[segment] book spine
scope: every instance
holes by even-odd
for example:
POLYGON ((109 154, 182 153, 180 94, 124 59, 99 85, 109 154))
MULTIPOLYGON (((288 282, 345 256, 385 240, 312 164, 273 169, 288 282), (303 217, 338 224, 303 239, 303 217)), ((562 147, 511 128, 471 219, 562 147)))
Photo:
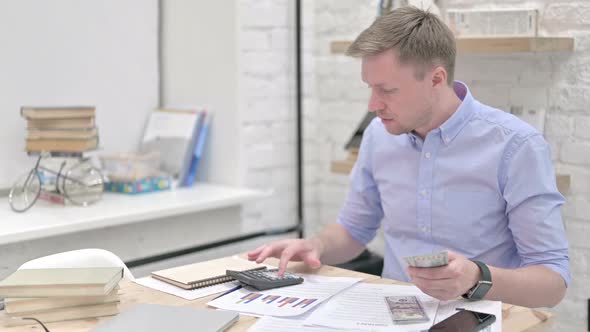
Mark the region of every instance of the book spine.
POLYGON ((184 186, 189 173, 190 165, 192 158, 193 152, 197 143, 199 136, 199 132, 203 124, 204 119, 206 115, 206 111, 202 111, 198 113, 198 118, 195 124, 191 141, 186 151, 184 160, 182 164, 182 168, 179 174, 178 181, 179 186, 184 186))
POLYGON ((204 149, 205 143, 209 129, 211 120, 211 113, 206 118, 204 123, 199 133, 199 135, 196 148, 192 158, 189 173, 186 180, 185 186, 189 187, 193 185, 195 181, 199 162, 201 158, 204 149))

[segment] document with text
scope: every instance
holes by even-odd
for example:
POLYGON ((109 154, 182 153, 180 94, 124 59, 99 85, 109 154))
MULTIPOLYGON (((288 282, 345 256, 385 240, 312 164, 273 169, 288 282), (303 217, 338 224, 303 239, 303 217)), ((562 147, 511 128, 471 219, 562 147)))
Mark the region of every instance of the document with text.
POLYGON ((333 296, 359 282, 363 278, 329 277, 314 275, 300 274, 304 279, 304 283, 292 286, 270 289, 262 291, 247 287, 243 288, 211 301, 206 304, 221 309, 253 314, 283 317, 296 316, 301 315, 333 296))
POLYGON ((253 326, 248 329, 248 332, 274 332, 278 331, 285 332, 334 332, 335 330, 331 328, 314 326, 304 326, 304 320, 298 319, 281 318, 269 316, 265 316, 257 320, 257 321, 253 326))
POLYGON ((416 331, 427 330, 434 322, 439 301, 423 293, 416 286, 408 286, 385 284, 379 284, 359 283, 336 296, 316 310, 304 322, 304 326, 319 326, 331 328, 346 329, 360 331, 416 331), (385 296, 401 296, 399 295, 415 296, 419 299, 428 317, 429 321, 423 323, 407 324, 394 324, 391 314, 385 301, 385 296))

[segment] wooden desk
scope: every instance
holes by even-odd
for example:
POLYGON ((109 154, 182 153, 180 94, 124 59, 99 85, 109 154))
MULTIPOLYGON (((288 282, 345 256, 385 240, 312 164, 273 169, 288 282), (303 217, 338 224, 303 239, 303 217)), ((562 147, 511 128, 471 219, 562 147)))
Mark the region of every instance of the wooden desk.
MULTIPOLYGON (((192 301, 188 301, 178 297, 147 288, 129 281, 125 280, 120 283, 120 294, 121 300, 120 309, 123 310, 137 303, 148 303, 203 308, 215 295, 210 296, 192 301)), ((503 331, 515 332, 526 331, 541 331, 547 328, 551 321, 551 314, 521 307, 503 304, 503 331)), ((297 273, 319 274, 324 276, 357 277, 364 278, 363 282, 376 283, 400 284, 400 282, 371 275, 342 269, 330 266, 324 266, 318 270, 311 270, 300 263, 292 263, 288 266, 290 271, 297 273)), ((87 332, 101 321, 108 320, 109 317, 51 323, 46 324, 50 331, 63 332, 87 332)), ((249 316, 240 316, 239 321, 230 328, 228 332, 244 332, 254 324, 257 318, 249 316)), ((33 325, 9 328, 0 325, 0 330, 7 332, 20 332, 41 331, 40 326, 33 325)), ((276 259, 265 262, 276 266, 276 259)), ((0 319, 7 319, 2 312, 0 319)))

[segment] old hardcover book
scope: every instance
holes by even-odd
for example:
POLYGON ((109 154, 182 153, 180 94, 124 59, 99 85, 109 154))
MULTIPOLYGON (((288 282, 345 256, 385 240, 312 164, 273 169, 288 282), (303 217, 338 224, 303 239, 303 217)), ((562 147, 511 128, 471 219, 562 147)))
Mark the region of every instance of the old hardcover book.
POLYGON ((95 124, 95 117, 84 117, 82 118, 53 119, 29 119, 27 122, 27 128, 30 129, 89 129, 94 128, 95 124))
POLYGON ((4 317, 5 325, 8 326, 13 326, 37 324, 35 321, 22 319, 24 317, 33 317, 44 323, 72 320, 85 318, 89 318, 115 315, 119 313, 118 304, 120 302, 112 302, 110 303, 106 303, 91 305, 72 307, 55 309, 46 311, 42 311, 31 313, 8 314, 4 317))
POLYGON ((232 277, 226 276, 226 270, 235 270, 239 271, 250 270, 264 269, 266 266, 238 258, 222 258, 209 261, 153 272, 151 276, 157 279, 179 287, 185 289, 195 289, 209 286, 234 280, 232 277))
POLYGON ((124 270, 120 267, 97 267, 95 268, 57 268, 35 269, 22 269, 16 271, 0 282, 0 297, 8 298, 15 297, 41 297, 74 296, 103 296, 111 292, 122 278, 124 270))
POLYGON ((63 119, 80 118, 95 117, 95 107, 91 106, 66 106, 46 107, 42 107, 22 106, 21 109, 21 116, 22 116, 28 119, 63 119))
POLYGON ((27 139, 89 139, 97 136, 97 128, 90 128, 86 129, 73 129, 51 130, 33 129, 29 129, 28 132, 27 139))
POLYGON ((95 136, 89 139, 26 139, 26 150, 30 152, 50 151, 51 152, 81 152, 90 150, 94 149, 98 147, 98 138, 99 137, 95 136))
POLYGON ((4 300, 5 304, 5 311, 9 314, 23 313, 50 310, 54 309, 98 304, 115 302, 119 301, 118 286, 116 286, 111 292, 106 295, 92 296, 77 296, 55 297, 23 298, 8 298, 4 300))

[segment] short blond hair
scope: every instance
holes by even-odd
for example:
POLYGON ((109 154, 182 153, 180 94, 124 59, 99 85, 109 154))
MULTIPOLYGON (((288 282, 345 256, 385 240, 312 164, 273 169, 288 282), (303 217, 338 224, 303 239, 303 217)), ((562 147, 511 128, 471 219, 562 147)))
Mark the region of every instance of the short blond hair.
POLYGON ((372 25, 361 33, 347 50, 346 54, 353 57, 364 57, 378 54, 389 49, 395 49, 401 63, 412 63, 419 66, 416 75, 416 79, 424 79, 426 68, 437 66, 442 66, 447 72, 447 84, 452 85, 454 77, 456 50, 455 38, 452 32, 443 21, 433 14, 412 6, 405 6, 394 10, 377 18, 372 25))

